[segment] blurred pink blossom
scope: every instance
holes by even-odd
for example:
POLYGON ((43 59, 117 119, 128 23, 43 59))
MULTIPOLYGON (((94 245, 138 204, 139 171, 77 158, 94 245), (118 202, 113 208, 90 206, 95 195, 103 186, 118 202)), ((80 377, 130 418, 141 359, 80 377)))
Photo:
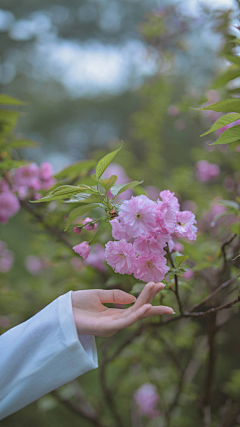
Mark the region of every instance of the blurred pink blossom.
POLYGON ((235 149, 237 152, 240 152, 240 145, 239 143, 235 149))
POLYGON ((174 122, 174 126, 177 131, 182 131, 186 128, 186 124, 185 121, 179 119, 174 122))
POLYGON ((190 269, 189 269, 183 274, 183 278, 187 280, 191 280, 194 276, 194 272, 190 269))
POLYGON ((179 110, 178 109, 175 105, 171 105, 169 106, 167 111, 170 116, 174 116, 173 117, 178 115, 179 114, 179 110))
POLYGON ((28 255, 25 259, 25 266, 27 270, 28 270, 30 274, 34 275, 38 275, 42 269, 42 263, 40 258, 33 255, 28 255))
POLYGON ((8 183, 5 178, 1 178, 0 181, 0 192, 6 192, 10 190, 10 187, 8 183))
POLYGON ((9 191, 1 193, 0 194, 0 222, 6 223, 10 217, 11 217, 17 213, 20 208, 20 204, 18 199, 15 194, 9 191))
POLYGON ((186 210, 191 211, 194 213, 196 212, 197 207, 196 203, 190 200, 185 200, 181 205, 182 210, 186 210))
POLYGON ((224 187, 226 191, 230 192, 234 191, 235 187, 235 181, 230 177, 226 177, 223 182, 223 187, 224 187))
POLYGON ((91 252, 85 262, 88 265, 98 270, 103 272, 107 270, 106 264, 105 261, 105 252, 104 247, 100 244, 96 243, 96 244, 92 246, 92 248, 91 252))
POLYGON ((159 189, 157 187, 153 186, 149 186, 145 187, 145 188, 147 195, 147 197, 152 200, 156 200, 159 196, 159 189))
POLYGON ((160 411, 156 409, 156 406, 159 402, 159 395, 158 395, 156 387, 152 384, 148 383, 144 383, 134 394, 134 399, 139 409, 140 414, 152 418, 154 418, 161 415, 160 411))
POLYGON ((10 322, 8 317, 6 316, 1 316, 0 319, 0 326, 3 328, 7 328, 9 326, 10 322))
POLYGON ((196 175, 197 179, 201 182, 206 182, 217 177, 220 173, 220 169, 218 165, 209 163, 209 162, 205 160, 201 160, 196 163, 196 175))
POLYGON ((85 268, 85 264, 83 260, 81 258, 77 257, 73 257, 71 260, 71 263, 73 267, 76 271, 80 271, 84 269, 85 268))
POLYGON ((40 166, 39 171, 40 169, 40 177, 43 181, 47 181, 53 178, 53 170, 52 165, 48 162, 43 162, 40 166))
POLYGON ((16 185, 19 186, 23 186, 39 190, 41 188, 41 184, 39 180, 39 170, 38 166, 34 163, 30 163, 30 164, 26 166, 22 166, 16 169, 14 173, 14 180, 16 185))
POLYGON ((0 253, 0 272, 5 273, 6 273, 12 268, 14 260, 14 255, 12 251, 8 249, 2 249, 0 253))
POLYGON ((54 185, 56 185, 54 184, 58 181, 55 178, 51 177, 49 179, 42 182, 42 186, 43 190, 47 191, 48 190, 54 185))
POLYGON ((178 242, 175 242, 173 251, 178 251, 179 253, 183 253, 184 249, 184 245, 183 247, 182 243, 178 242))

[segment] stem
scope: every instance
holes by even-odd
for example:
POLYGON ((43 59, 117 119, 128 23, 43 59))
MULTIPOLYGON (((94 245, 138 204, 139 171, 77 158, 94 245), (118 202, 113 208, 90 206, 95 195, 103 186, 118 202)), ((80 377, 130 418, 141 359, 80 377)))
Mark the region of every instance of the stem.
POLYGON ((102 225, 103 224, 100 224, 98 229, 94 235, 90 240, 88 243, 90 244, 98 233, 102 225))
MULTIPOLYGON (((181 316, 184 316, 183 307, 183 305, 180 298, 178 284, 178 276, 176 275, 174 275, 175 287, 175 293, 177 300, 179 309, 181 316)), ((171 255, 169 250, 168 243, 166 248, 165 248, 167 255, 167 256, 172 267, 175 268, 171 255)))

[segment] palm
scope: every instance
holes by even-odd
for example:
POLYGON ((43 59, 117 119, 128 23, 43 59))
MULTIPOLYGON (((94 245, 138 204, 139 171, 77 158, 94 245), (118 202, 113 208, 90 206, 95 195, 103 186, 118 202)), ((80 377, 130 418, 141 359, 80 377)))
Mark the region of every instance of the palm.
POLYGON ((77 291, 72 293, 73 312, 75 323, 77 328, 78 334, 88 334, 105 337, 113 335, 119 330, 130 326, 138 320, 148 317, 164 314, 172 314, 174 309, 164 306, 152 306, 151 301, 164 286, 162 283, 156 283, 150 282, 145 287, 137 299, 128 293, 118 290, 91 290, 77 291), (103 303, 129 304, 135 302, 132 306, 126 309, 112 308, 107 308, 103 303))

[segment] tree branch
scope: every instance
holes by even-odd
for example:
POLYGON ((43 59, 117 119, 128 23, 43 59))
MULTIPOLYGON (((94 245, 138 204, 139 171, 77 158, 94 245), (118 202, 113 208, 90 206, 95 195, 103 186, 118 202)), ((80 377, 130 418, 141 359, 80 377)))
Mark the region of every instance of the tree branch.
MULTIPOLYGON (((175 293, 177 300, 180 313, 183 317, 183 306, 182 302, 180 298, 178 284, 178 276, 176 275, 174 275, 175 287, 175 293)), ((167 255, 167 256, 172 267, 175 268, 171 255, 169 250, 168 245, 165 248, 167 255)))
POLYGON ((240 276, 240 272, 237 276, 229 280, 222 284, 211 293, 203 300, 201 302, 194 305, 188 310, 189 313, 194 311, 200 307, 200 306, 204 304, 212 298, 219 292, 223 289, 235 282, 240 276))

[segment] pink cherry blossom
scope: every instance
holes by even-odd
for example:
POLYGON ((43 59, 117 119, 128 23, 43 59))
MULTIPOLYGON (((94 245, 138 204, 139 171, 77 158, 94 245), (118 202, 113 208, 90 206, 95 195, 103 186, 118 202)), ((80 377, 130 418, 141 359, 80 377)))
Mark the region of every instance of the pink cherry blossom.
POLYGON ((112 267, 114 271, 120 274, 132 274, 134 268, 134 264, 136 260, 135 257, 135 252, 132 243, 127 243, 125 239, 121 239, 120 241, 109 241, 105 246, 105 258, 108 264, 112 267))
POLYGON ((87 224, 88 223, 94 220, 90 219, 92 218, 86 217, 88 218, 84 219, 83 223, 84 227, 87 231, 91 231, 96 229, 97 227, 97 223, 91 224, 87 224), (87 225, 85 225, 86 223, 87 225))
POLYGON ((155 408, 159 401, 159 395, 158 395, 156 387, 152 384, 148 383, 146 383, 140 387, 134 394, 134 399, 139 409, 140 414, 143 415, 147 416, 151 418, 154 418, 160 415, 160 412, 157 410, 155 408))
POLYGON ((10 190, 10 187, 8 183, 5 178, 1 178, 0 181, 0 192, 5 192, 10 190))
POLYGON ((220 173, 220 169, 218 165, 214 164, 210 164, 209 162, 205 160, 202 160, 196 163, 196 175, 197 179, 201 182, 206 182, 217 177, 220 173))
POLYGON ((156 207, 155 209, 156 217, 156 221, 157 227, 159 227, 162 233, 165 234, 171 234, 174 232, 176 224, 176 214, 174 210, 168 202, 159 202, 156 207))
POLYGON ((96 243, 96 244, 92 246, 92 248, 91 252, 85 262, 88 265, 96 269, 103 272, 107 270, 107 268, 105 262, 105 251, 102 245, 96 243))
POLYGON ((120 222, 116 217, 115 219, 111 220, 110 223, 112 227, 112 237, 113 235, 114 239, 119 240, 123 239, 127 240, 127 241, 131 239, 131 235, 128 235, 128 233, 124 231, 122 226, 120 222))
POLYGON ((141 196, 133 197, 129 200, 123 202, 119 213, 119 217, 124 231, 133 237, 138 237, 142 234, 148 233, 154 230, 156 223, 154 208, 156 207, 156 203, 150 200, 146 196, 142 195, 141 196))
POLYGON ((15 170, 14 175, 14 180, 17 186, 25 186, 29 188, 33 188, 33 189, 37 190, 41 188, 41 184, 39 180, 39 170, 38 166, 34 163, 32 163, 26 166, 22 166, 15 170), (40 188, 36 188, 39 187, 40 185, 40 188))
POLYGON ((79 226, 76 226, 76 228, 75 226, 73 230, 76 234, 80 234, 82 230, 81 229, 79 226))
POLYGON ((46 181, 50 180, 53 176, 53 170, 52 165, 48 162, 43 162, 40 166, 40 178, 45 181, 46 181))
POLYGON ((163 202, 166 202, 170 204, 171 206, 176 212, 179 211, 180 207, 177 197, 175 197, 175 193, 171 193, 169 190, 165 190, 161 192, 160 193, 160 197, 161 197, 163 202))
POLYGON ((195 216, 192 212, 188 211, 184 211, 182 212, 178 212, 177 215, 177 221, 176 232, 181 235, 181 236, 186 237, 190 240, 196 240, 196 236, 197 228, 194 224, 196 223, 195 216))
POLYGON ((162 280, 169 269, 166 264, 166 258, 162 255, 155 253, 143 253, 138 256, 134 264, 134 277, 140 280, 147 282, 151 281, 158 282, 162 280))
POLYGON ((157 235, 155 234, 149 234, 147 235, 143 235, 135 239, 133 246, 136 252, 136 253, 145 252, 149 253, 150 252, 156 252, 160 254, 165 254, 165 252, 162 245, 158 243, 157 235))
POLYGON ((42 186, 43 190, 48 191, 52 186, 56 184, 57 180, 55 178, 51 177, 47 180, 45 180, 42 182, 42 186))
POLYGON ((84 259, 86 259, 89 255, 91 249, 89 243, 85 241, 73 247, 74 252, 81 256, 84 259))
POLYGON ((0 222, 4 222, 3 223, 7 222, 9 218, 16 214, 20 208, 20 204, 18 199, 15 194, 9 191, 0 194, 0 222))

